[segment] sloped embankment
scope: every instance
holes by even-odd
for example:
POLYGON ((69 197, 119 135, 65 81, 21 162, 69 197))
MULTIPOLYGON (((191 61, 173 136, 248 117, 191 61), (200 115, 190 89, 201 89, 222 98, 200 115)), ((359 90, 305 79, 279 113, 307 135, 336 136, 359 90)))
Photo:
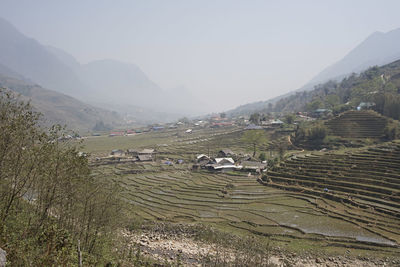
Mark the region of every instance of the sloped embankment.
POLYGON ((400 142, 391 142, 352 153, 338 154, 308 155, 301 157, 293 157, 276 167, 269 170, 264 180, 269 180, 268 184, 282 189, 296 191, 302 195, 312 195, 317 196, 317 205, 329 215, 357 224, 367 230, 380 235, 395 242, 400 244, 400 142))
POLYGON ((384 129, 387 124, 387 119, 379 114, 373 111, 369 110, 363 111, 349 111, 344 113, 337 117, 326 122, 326 124, 331 133, 334 135, 346 138, 378 138, 382 137, 384 129))

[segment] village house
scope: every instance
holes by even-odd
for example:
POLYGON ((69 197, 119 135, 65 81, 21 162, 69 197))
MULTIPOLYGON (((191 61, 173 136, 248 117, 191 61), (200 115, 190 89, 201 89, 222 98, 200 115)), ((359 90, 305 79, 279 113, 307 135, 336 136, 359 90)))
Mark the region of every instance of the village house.
POLYGON ((125 152, 123 150, 119 149, 115 149, 111 151, 110 155, 114 157, 123 157, 125 156, 125 152))
POLYGON ((239 165, 235 165, 235 163, 233 159, 231 158, 215 158, 213 163, 207 164, 206 166, 209 170, 220 171, 224 172, 227 171, 239 170, 243 167, 239 165))
POLYGON ((120 136, 124 136, 125 134, 125 132, 121 131, 119 132, 111 132, 109 135, 109 137, 120 136))
POLYGON ((164 129, 164 127, 162 126, 153 126, 152 129, 154 131, 160 131, 164 129))
POLYGON ((284 124, 284 122, 279 119, 275 119, 270 121, 270 125, 274 127, 278 127, 284 124))
POLYGON ((235 162, 232 158, 228 157, 224 158, 215 158, 216 165, 217 164, 222 166, 223 165, 231 165, 235 164, 235 162))
POLYGON ((153 161, 153 159, 151 155, 138 155, 137 157, 139 161, 144 162, 149 161, 153 161))
POLYGON ((129 149, 126 151, 126 155, 131 157, 135 157, 139 155, 139 151, 135 149, 129 149))
POLYGON ((137 153, 140 155, 152 155, 156 152, 155 151, 154 149, 144 149, 140 151, 137 153))
POLYGON ((212 163, 211 158, 204 154, 201 154, 196 157, 196 164, 195 164, 191 167, 194 169, 202 168, 205 168, 206 165, 212 163))
POLYGON ((328 109, 324 109, 320 108, 321 109, 317 109, 312 112, 312 116, 315 117, 319 118, 322 117, 327 116, 332 113, 332 110, 328 109))
POLYGON ((127 136, 130 136, 135 135, 135 131, 133 130, 127 130, 126 133, 127 136))
POLYGON ((241 162, 242 168, 243 170, 255 172, 260 172, 266 170, 267 166, 267 163, 264 163, 256 161, 243 161, 241 162))
POLYGON ((251 124, 247 126, 246 125, 245 130, 258 130, 263 129, 261 126, 253 124, 251 124))
POLYGON ((137 152, 137 157, 139 161, 153 161, 154 159, 155 150, 153 149, 144 149, 137 152))
POLYGON ((357 111, 369 109, 373 108, 376 104, 372 102, 362 102, 357 106, 357 110, 359 110, 357 111))

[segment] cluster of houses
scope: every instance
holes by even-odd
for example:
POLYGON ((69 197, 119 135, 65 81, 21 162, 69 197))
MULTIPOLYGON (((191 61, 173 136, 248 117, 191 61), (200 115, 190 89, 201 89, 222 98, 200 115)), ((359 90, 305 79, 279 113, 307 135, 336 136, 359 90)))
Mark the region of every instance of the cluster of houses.
POLYGON ((193 169, 205 169, 213 171, 220 171, 224 172, 229 171, 243 171, 256 172, 260 173, 267 169, 267 163, 254 160, 249 156, 246 155, 241 157, 235 154, 229 149, 223 149, 218 152, 217 157, 213 158, 203 154, 198 155, 196 159, 196 163, 193 165, 193 169))
POLYGON ((120 136, 130 136, 143 132, 140 130, 135 130, 129 129, 131 130, 119 131, 114 131, 109 133, 109 137, 120 136))
POLYGON ((153 161, 155 158, 156 151, 153 149, 147 149, 139 150, 133 149, 123 150, 119 149, 115 149, 111 151, 110 156, 114 158, 127 158, 143 162, 148 161, 153 161))

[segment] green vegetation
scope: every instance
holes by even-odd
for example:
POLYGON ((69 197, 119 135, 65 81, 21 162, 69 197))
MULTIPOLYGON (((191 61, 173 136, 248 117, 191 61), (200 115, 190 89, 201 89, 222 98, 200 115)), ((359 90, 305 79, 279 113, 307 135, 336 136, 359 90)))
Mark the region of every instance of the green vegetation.
POLYGON ((285 119, 288 124, 292 124, 293 123, 295 119, 295 115, 291 114, 289 114, 285 116, 285 119))
POLYGON ((306 147, 310 149, 318 149, 322 145, 324 140, 327 135, 327 130, 326 128, 323 124, 319 123, 312 126, 308 127, 307 127, 303 125, 299 127, 298 127, 294 134, 293 143, 297 146, 302 146, 306 147))
POLYGON ((367 102, 376 104, 371 108, 385 116, 398 120, 400 116, 400 61, 396 61, 387 65, 380 67, 373 67, 359 74, 353 74, 345 78, 341 82, 331 81, 315 86, 314 90, 301 92, 292 95, 281 99, 275 103, 273 110, 268 111, 282 112, 313 111, 320 108, 332 109, 336 114, 355 108, 362 102, 367 102))
POLYGON ((253 157, 255 157, 256 153, 257 147, 267 143, 267 138, 265 133, 264 130, 248 130, 244 132, 242 136, 242 141, 251 145, 252 145, 253 149, 253 157))
POLYGON ((328 127, 330 131, 333 135, 348 138, 382 138, 384 130, 388 122, 387 120, 388 119, 373 111, 368 110, 364 111, 350 111, 346 112, 335 118, 330 120, 325 123, 328 127))
POLYGON ((113 258, 111 254, 116 229, 121 226, 122 205, 118 197, 120 187, 116 184, 96 176, 91 175, 87 159, 79 154, 78 148, 63 140, 63 130, 57 126, 45 131, 38 126, 39 113, 33 112, 30 105, 15 99, 11 93, 5 90, 0 90, 0 97, 0 246, 7 251, 7 260, 14 266, 47 266, 74 265, 78 263, 78 255, 76 247, 79 241, 83 260, 86 265, 103 264, 113 258))

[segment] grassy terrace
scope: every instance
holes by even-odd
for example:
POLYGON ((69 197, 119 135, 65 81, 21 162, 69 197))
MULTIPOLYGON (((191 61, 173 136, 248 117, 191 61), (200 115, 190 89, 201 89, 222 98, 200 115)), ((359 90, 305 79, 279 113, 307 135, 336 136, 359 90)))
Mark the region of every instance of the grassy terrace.
MULTIPOLYGON (((212 153, 216 153, 217 149, 224 148, 227 146, 232 144, 236 138, 240 137, 242 129, 237 127, 209 129, 197 129, 195 128, 192 134, 185 134, 185 130, 188 128, 182 128, 180 129, 175 129, 132 135, 134 136, 118 136, 114 137, 102 136, 92 136, 87 138, 84 142, 84 150, 95 155, 105 155, 109 154, 111 150, 116 149, 143 148, 155 148, 162 153, 177 154, 189 154, 198 153, 198 151, 207 152, 208 147, 212 153), (192 151, 194 147, 196 151, 192 151)), ((240 146, 241 150, 244 146, 240 146)))
POLYGON ((377 234, 396 243, 400 243, 400 142, 395 142, 389 143, 351 153, 337 154, 312 155, 300 157, 293 157, 272 170, 268 171, 267 176, 270 181, 269 185, 294 191, 299 195, 307 196, 312 195, 317 196, 317 205, 325 210, 326 214, 354 223, 367 230, 377 234), (329 190, 326 193, 325 188, 329 190))
POLYGON ((378 138, 383 135, 383 131, 387 123, 387 119, 375 112, 369 110, 367 111, 349 111, 344 113, 337 117, 326 122, 326 124, 330 130, 333 135, 339 136, 347 138, 378 138))
MULTIPOLYGON (((355 255, 362 253, 369 254, 372 250, 379 255, 395 255, 399 252, 398 248, 392 246, 399 242, 398 191, 389 195, 388 187, 399 191, 399 148, 397 142, 384 147, 372 147, 368 150, 355 153, 329 154, 298 156, 284 163, 277 169, 268 173, 273 181, 266 186, 261 185, 255 176, 247 177, 247 173, 214 173, 202 171, 190 171, 191 164, 164 166, 161 162, 145 163, 125 163, 109 165, 101 165, 93 167, 94 175, 102 175, 119 182, 124 188, 123 198, 130 204, 135 215, 149 221, 164 221, 195 224, 199 223, 210 224, 221 230, 243 235, 268 236, 278 246, 296 251, 313 250, 334 253, 343 253, 350 247, 355 255), (334 192, 331 197, 325 197, 323 190, 326 186, 334 192), (391 148, 390 153, 381 153, 386 150, 391 148), (380 177, 381 183, 376 181, 376 177, 380 177), (366 171, 367 166, 375 166, 366 171)), ((115 148, 133 148, 156 147, 160 152, 158 158, 182 158, 189 160, 199 153, 216 153, 219 149, 229 147, 234 151, 244 153, 252 149, 240 141, 242 129, 233 127, 220 129, 200 129, 189 135, 183 134, 184 129, 173 130, 122 137, 95 137, 85 140, 85 150, 95 155, 102 155, 115 148)), ((265 147, 260 150, 268 151, 265 147)))
MULTIPOLYGON (((393 248, 382 246, 394 243, 377 232, 372 232, 347 218, 342 218, 333 213, 329 215, 324 205, 335 205, 328 201, 312 196, 260 185, 255 176, 249 177, 245 175, 200 172, 193 172, 188 170, 168 169, 161 170, 153 164, 154 170, 139 174, 121 174, 122 168, 132 168, 133 166, 124 165, 116 170, 108 166, 96 170, 118 181, 125 189, 123 197, 128 202, 132 204, 135 214, 144 219, 154 221, 166 221, 180 223, 202 223, 211 224, 222 230, 248 235, 253 234, 260 236, 270 236, 272 240, 289 249, 299 249, 298 241, 303 240, 307 246, 313 246, 316 250, 322 243, 325 248, 355 247, 369 249, 373 247, 381 253, 393 253, 393 248)), ((397 220, 393 217, 393 226, 397 220)))

